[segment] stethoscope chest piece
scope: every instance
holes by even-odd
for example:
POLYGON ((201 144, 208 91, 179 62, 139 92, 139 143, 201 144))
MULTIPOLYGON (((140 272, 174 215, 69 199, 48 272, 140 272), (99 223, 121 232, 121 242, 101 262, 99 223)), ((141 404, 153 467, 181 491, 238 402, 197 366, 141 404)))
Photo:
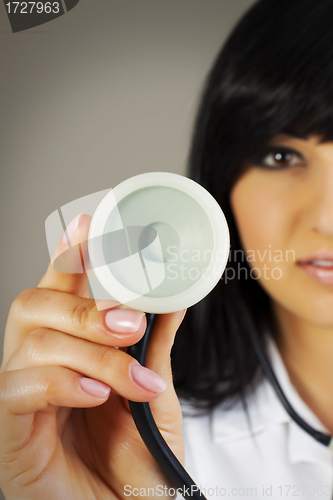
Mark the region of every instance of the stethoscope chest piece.
POLYGON ((89 253, 93 271, 105 290, 120 302, 132 308, 151 313, 168 313, 186 308, 198 302, 208 294, 220 279, 226 265, 229 253, 229 233, 227 223, 220 207, 210 193, 197 183, 181 175, 162 172, 153 172, 139 175, 126 180, 110 191, 97 208, 92 220, 89 236, 89 253))

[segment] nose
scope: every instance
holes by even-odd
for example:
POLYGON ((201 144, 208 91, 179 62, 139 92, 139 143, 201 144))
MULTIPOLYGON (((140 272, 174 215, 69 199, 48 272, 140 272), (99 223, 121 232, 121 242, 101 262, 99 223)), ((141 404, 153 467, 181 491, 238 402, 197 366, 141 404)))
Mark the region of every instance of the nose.
POLYGON ((312 179, 312 186, 309 186, 308 197, 309 208, 311 214, 310 219, 311 229, 324 235, 333 236, 333 156, 331 151, 331 161, 326 161, 325 166, 317 176, 316 179, 312 179), (311 197, 311 191, 313 194, 311 197))

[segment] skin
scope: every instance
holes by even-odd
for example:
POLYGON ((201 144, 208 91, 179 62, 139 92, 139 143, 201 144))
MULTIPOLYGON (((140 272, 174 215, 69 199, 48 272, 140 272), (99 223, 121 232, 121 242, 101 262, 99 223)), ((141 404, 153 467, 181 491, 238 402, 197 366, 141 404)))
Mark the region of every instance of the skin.
POLYGON ((248 165, 244 173, 234 185, 230 199, 244 250, 251 256, 250 266, 260 270, 255 272, 262 286, 271 298, 277 323, 276 341, 291 381, 300 395, 329 431, 333 433, 333 290, 333 285, 319 283, 307 274, 297 263, 318 251, 333 251, 333 142, 321 143, 318 137, 311 137, 306 140, 280 134, 271 141, 272 146, 290 147, 298 153, 282 159, 267 155, 260 163, 248 165), (283 261, 275 262, 276 250, 282 251, 283 261), (266 164, 274 169, 264 168, 266 164), (282 272, 272 270, 278 267, 282 272), (285 254, 292 249, 294 253, 285 254), (272 278, 281 276, 280 280, 272 278))
MULTIPOLYGON (((176 332, 186 311, 159 315, 154 326, 147 359, 147 366, 169 382, 163 394, 144 389, 135 383, 130 374, 130 366, 133 360, 126 352, 126 346, 135 344, 143 335, 146 328, 145 315, 137 332, 114 333, 107 328, 104 315, 112 309, 125 307, 116 302, 108 304, 108 309, 98 311, 94 300, 88 298, 86 274, 72 274, 55 271, 51 264, 37 288, 23 291, 12 304, 5 332, 4 356, 0 371, 0 485, 7 500, 25 499, 32 500, 49 499, 98 500, 131 498, 124 495, 124 486, 129 485, 133 488, 150 488, 158 485, 171 486, 148 452, 137 431, 130 413, 127 400, 149 401, 159 429, 178 459, 183 463, 184 451, 181 428, 181 410, 173 387, 170 363, 170 352, 176 332), (80 380, 82 376, 99 381, 111 388, 111 394, 104 397, 95 397, 82 390, 80 380)), ((71 241, 73 246, 87 239, 91 218, 83 214, 79 220, 79 226, 71 241)), ((60 239, 55 257, 68 248, 60 239)), ((77 264, 73 253, 73 268, 77 264)))

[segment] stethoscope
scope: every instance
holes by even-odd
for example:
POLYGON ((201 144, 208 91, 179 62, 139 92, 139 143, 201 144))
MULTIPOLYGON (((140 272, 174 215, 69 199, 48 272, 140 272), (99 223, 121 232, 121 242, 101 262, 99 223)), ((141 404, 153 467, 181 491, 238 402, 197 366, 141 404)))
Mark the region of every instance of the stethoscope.
POLYGON ((286 411, 295 423, 317 441, 327 447, 333 452, 333 437, 315 429, 302 418, 294 409, 286 397, 268 359, 259 339, 257 332, 248 314, 244 314, 244 320, 249 337, 260 364, 266 376, 273 388, 276 394, 286 411))
MULTIPOLYGON (((126 180, 109 192, 96 209, 91 223, 88 244, 91 266, 98 281, 113 298, 130 307, 146 312, 147 324, 145 335, 137 344, 128 348, 128 353, 144 366, 150 337, 157 314, 171 312, 192 306, 206 296, 219 281, 227 264, 230 244, 228 226, 222 211, 216 201, 202 186, 183 176, 162 172, 154 172, 139 175, 126 180), (189 255, 190 251, 203 252, 207 257, 204 268, 199 266, 199 274, 190 269, 195 280, 187 282, 168 279, 166 272, 168 261, 174 265, 173 273, 178 269, 174 257, 178 255, 189 255), (170 261, 166 249, 173 249, 170 261)), ((176 490, 186 499, 206 500, 196 484, 175 456, 163 438, 155 422, 148 403, 130 402, 130 408, 137 428, 146 446, 176 490)), ((243 302, 244 312, 243 319, 254 349, 264 373, 274 389, 281 403, 294 422, 317 441, 333 450, 332 437, 316 430, 301 418, 289 402, 280 385, 262 346, 258 334, 243 302)))

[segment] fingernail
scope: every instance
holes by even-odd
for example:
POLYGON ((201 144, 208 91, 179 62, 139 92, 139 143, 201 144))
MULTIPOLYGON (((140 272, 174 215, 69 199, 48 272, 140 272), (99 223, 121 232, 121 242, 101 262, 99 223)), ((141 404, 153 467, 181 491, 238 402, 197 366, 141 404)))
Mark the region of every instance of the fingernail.
POLYGON ((105 322, 107 326, 111 331, 121 333, 125 333, 134 332, 138 330, 140 326, 142 319, 145 314, 140 311, 120 309, 113 309, 106 314, 105 318, 105 322))
POLYGON ((99 381, 92 379, 84 377, 83 376, 80 380, 80 384, 83 391, 92 396, 105 398, 110 392, 111 388, 105 384, 99 381))
POLYGON ((68 224, 68 225, 62 237, 62 243, 67 244, 68 244, 74 235, 78 227, 80 217, 82 214, 82 213, 78 215, 68 224))
POLYGON ((131 374, 134 382, 142 388, 149 391, 161 393, 166 389, 168 382, 158 374, 145 367, 144 367, 136 362, 132 362, 130 366, 131 368, 131 374))

